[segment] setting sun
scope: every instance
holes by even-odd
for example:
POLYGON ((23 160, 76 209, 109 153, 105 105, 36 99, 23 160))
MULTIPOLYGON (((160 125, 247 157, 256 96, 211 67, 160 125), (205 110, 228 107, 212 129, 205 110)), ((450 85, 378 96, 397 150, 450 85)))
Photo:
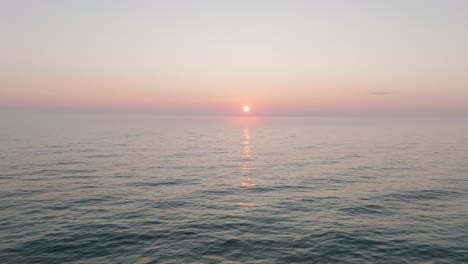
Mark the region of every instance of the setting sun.
POLYGON ((250 111, 250 107, 248 106, 244 106, 243 109, 244 112, 246 113, 250 111))

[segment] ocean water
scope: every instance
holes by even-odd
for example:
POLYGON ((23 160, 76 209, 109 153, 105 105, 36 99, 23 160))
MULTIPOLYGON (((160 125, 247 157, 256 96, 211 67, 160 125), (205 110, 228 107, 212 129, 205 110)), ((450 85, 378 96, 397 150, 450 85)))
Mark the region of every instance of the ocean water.
POLYGON ((468 123, 465 119, 431 118, 359 117, 162 117, 149 114, 7 114, 0 115, 0 263, 468 263, 468 123))

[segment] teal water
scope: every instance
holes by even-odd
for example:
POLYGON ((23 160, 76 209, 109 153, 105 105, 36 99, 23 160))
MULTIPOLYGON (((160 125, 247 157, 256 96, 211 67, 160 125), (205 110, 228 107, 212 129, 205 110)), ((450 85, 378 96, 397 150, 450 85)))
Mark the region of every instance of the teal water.
POLYGON ((459 119, 344 117, 273 118, 221 117, 158 117, 150 115, 34 114, 2 114, 1 118, 0 145, 0 263, 468 263, 468 121, 459 119))

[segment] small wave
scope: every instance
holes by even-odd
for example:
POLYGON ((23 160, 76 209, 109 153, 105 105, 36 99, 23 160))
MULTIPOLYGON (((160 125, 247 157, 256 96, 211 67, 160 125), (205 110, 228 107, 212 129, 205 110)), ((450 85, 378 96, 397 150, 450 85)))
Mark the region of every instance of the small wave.
POLYGON ((85 157, 87 158, 109 158, 118 157, 121 155, 115 154, 98 154, 94 155, 89 155, 85 157))
POLYGON ((429 189, 430 190, 425 190, 409 191, 389 194, 383 196, 379 198, 381 199, 388 200, 405 201, 428 200, 443 199, 447 199, 453 197, 458 197, 462 195, 460 192, 451 190, 429 189))
POLYGON ((135 182, 127 184, 130 186, 147 187, 169 186, 182 185, 184 185, 199 184, 196 182, 198 181, 186 179, 174 179, 172 180, 163 181, 151 182, 147 182, 149 181, 143 182, 135 182))
MULTIPOLYGON (((42 169, 44 170, 39 170, 33 173, 30 174, 35 175, 35 174, 40 175, 44 175, 51 176, 60 175, 79 174, 90 174, 96 172, 96 170, 90 169, 69 169, 65 170, 61 169, 42 169)), ((68 176, 63 176, 66 177, 68 176)))
POLYGON ((397 213, 385 206, 372 204, 362 204, 364 205, 359 205, 348 207, 344 207, 346 208, 339 209, 339 211, 352 215, 362 214, 371 215, 393 215, 397 213))

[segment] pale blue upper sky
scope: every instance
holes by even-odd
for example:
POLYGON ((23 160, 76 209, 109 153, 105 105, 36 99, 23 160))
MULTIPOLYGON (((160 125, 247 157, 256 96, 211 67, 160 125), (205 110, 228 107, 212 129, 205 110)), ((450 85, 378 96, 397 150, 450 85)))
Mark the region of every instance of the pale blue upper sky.
POLYGON ((0 45, 0 68, 3 75, 0 79, 0 106, 60 106, 141 108, 194 111, 198 109, 229 112, 229 108, 248 103, 264 111, 308 112, 321 111, 468 111, 468 1, 445 0, 365 1, 219 1, 129 1, 12 1, 0 2, 0 31, 2 38, 0 45))

